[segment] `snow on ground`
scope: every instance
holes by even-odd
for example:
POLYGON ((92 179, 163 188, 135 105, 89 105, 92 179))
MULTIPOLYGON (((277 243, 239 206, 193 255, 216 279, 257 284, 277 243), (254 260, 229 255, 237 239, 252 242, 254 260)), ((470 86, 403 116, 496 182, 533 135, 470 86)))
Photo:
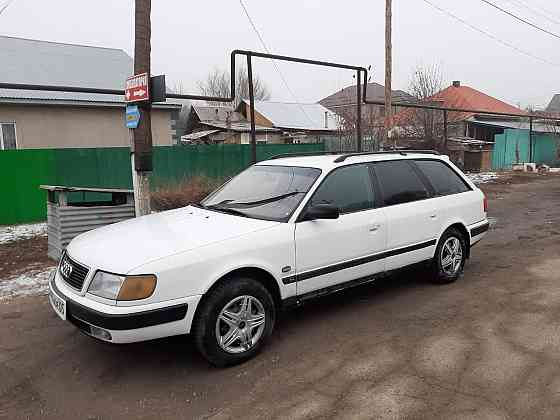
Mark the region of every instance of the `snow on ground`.
POLYGON ((18 276, 0 281, 0 301, 10 298, 46 294, 48 290, 48 283, 50 275, 57 267, 51 267, 45 270, 32 270, 18 276))
POLYGON ((0 226, 0 244, 3 244, 19 240, 31 238, 35 236, 43 236, 47 234, 47 227, 46 223, 39 223, 35 224, 18 225, 8 226, 0 226))
POLYGON ((495 172, 483 172, 479 173, 467 173, 468 178, 473 182, 476 184, 482 184, 494 181, 500 178, 499 174, 495 172))

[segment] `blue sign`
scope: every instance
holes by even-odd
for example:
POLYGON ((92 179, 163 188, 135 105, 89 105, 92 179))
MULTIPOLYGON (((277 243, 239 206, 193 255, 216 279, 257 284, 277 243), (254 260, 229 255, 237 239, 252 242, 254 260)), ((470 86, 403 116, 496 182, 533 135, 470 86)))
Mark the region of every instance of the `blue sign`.
POLYGON ((134 129, 138 127, 140 120, 140 113, 139 109, 137 105, 127 105, 126 108, 126 112, 125 116, 126 122, 126 127, 130 129, 134 129))

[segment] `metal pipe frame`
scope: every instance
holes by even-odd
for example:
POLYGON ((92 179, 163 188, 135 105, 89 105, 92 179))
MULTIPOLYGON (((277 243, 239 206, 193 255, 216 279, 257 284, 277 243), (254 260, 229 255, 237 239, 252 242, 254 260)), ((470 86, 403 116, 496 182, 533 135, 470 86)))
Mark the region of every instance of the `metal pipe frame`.
MULTIPOLYGON (((236 95, 235 87, 236 59, 238 55, 247 57, 251 114, 251 125, 252 161, 256 164, 256 131, 254 121, 254 95, 252 83, 252 57, 276 60, 356 71, 357 83, 357 104, 350 104, 346 106, 356 105, 357 111, 356 129, 357 133, 357 148, 360 153, 362 146, 361 111, 362 104, 371 105, 384 105, 383 101, 367 100, 367 90, 368 70, 364 67, 331 62, 244 50, 235 49, 231 52, 230 57, 231 74, 230 97, 217 97, 200 95, 168 93, 166 98, 177 99, 200 100, 211 102, 234 102, 236 95)), ((477 114, 513 117, 529 118, 531 126, 534 119, 560 121, 558 118, 528 114, 522 114, 494 112, 483 110, 443 107, 411 102, 397 102, 392 104, 395 107, 399 107, 434 110, 443 112, 446 118, 448 112, 463 112, 477 114)), ((120 95, 124 96, 124 90, 91 88, 71 86, 38 85, 7 83, 0 83, 0 89, 32 90, 60 92, 71 92, 101 94, 120 95)), ((447 134, 447 123, 444 129, 447 134)))

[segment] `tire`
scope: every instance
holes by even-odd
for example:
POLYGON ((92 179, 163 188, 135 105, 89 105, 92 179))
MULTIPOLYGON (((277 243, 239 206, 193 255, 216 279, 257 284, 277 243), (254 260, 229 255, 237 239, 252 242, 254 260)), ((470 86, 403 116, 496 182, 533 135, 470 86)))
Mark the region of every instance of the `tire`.
POLYGON ((455 228, 450 228, 444 232, 437 246, 432 267, 431 282, 438 284, 447 284, 456 281, 462 274, 466 260, 467 250, 466 240, 463 234, 455 228), (448 261, 451 257, 452 262, 448 261))
POLYGON ((229 366, 245 362, 258 354, 273 331, 276 318, 276 308, 274 300, 268 290, 259 282, 251 278, 243 277, 232 277, 221 284, 204 297, 197 315, 193 324, 193 338, 199 352, 213 365, 219 367, 229 366))

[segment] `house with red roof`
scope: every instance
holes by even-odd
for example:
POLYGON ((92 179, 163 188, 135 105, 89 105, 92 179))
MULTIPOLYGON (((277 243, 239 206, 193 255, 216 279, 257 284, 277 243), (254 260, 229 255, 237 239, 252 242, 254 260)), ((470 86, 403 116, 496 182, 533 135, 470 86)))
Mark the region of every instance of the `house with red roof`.
MULTIPOLYGON (((502 134, 505 127, 509 128, 511 123, 521 121, 522 117, 526 112, 518 108, 471 87, 462 85, 460 81, 454 81, 451 85, 424 101, 426 104, 440 107, 492 112, 507 114, 514 114, 519 116, 490 115, 479 112, 448 112, 448 137, 464 137, 493 143, 495 134, 502 134)), ((408 108, 398 113, 393 117, 394 134, 401 136, 422 137, 429 133, 425 133, 426 128, 441 136, 443 129, 443 113, 439 111, 428 111, 408 108)))

